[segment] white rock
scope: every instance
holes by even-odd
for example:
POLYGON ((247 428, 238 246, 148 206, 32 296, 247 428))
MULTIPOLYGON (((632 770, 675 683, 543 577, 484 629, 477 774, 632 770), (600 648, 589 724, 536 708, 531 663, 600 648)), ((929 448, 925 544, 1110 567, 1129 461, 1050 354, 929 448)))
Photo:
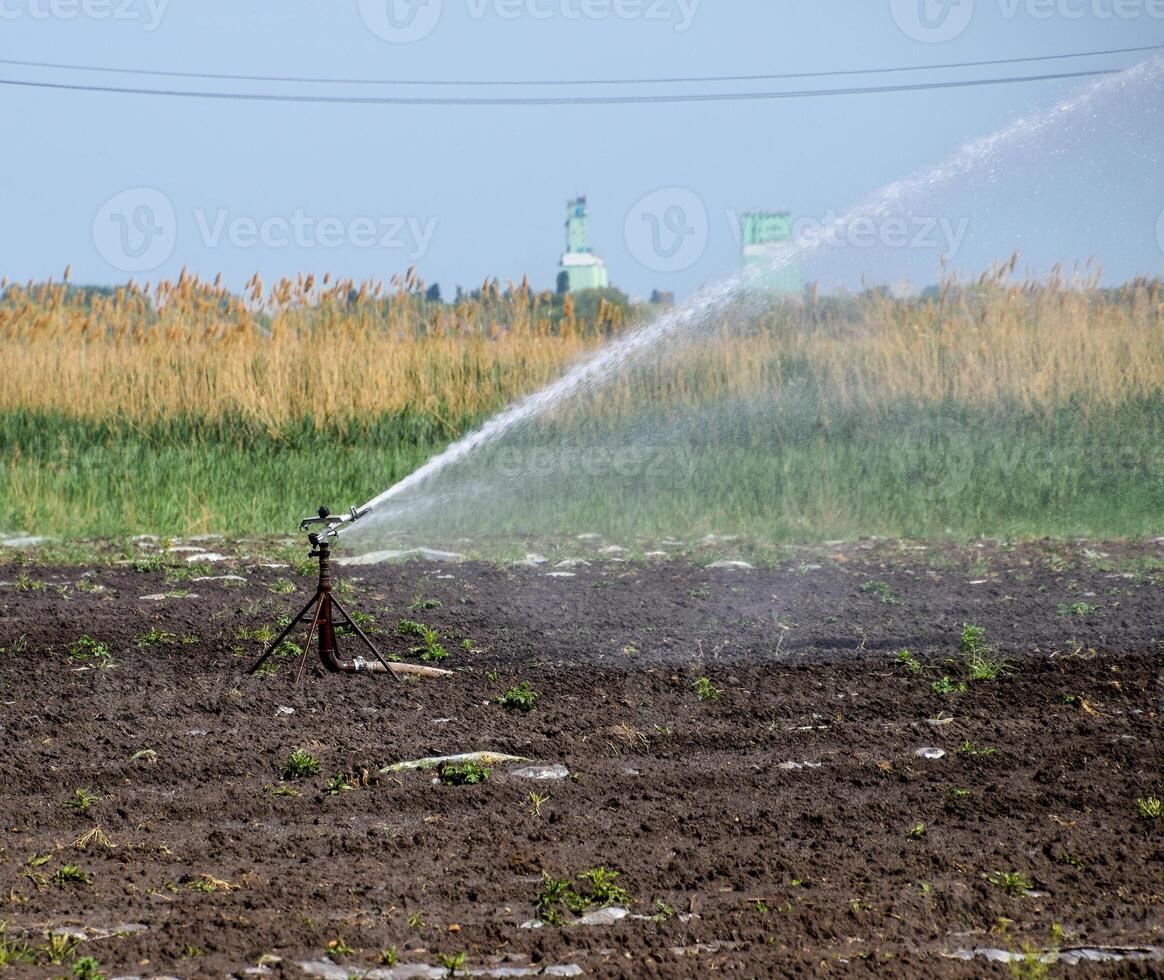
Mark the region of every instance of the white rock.
POLYGON ((441 551, 433 549, 420 547, 404 550, 388 550, 372 552, 355 556, 346 556, 334 559, 334 563, 338 565, 355 566, 364 566, 414 558, 432 561, 451 562, 463 561, 465 557, 463 554, 441 551))
POLYGON ((211 563, 216 563, 229 560, 229 556, 213 552, 204 552, 187 556, 186 561, 191 564, 204 562, 211 563))
POLYGON ((508 774, 513 777, 542 781, 547 780, 558 780, 568 778, 570 773, 567 767, 561 764, 539 765, 523 767, 513 770, 508 774))
POLYGON ((711 564, 707 567, 713 569, 733 569, 746 570, 751 569, 755 566, 743 561, 722 560, 711 564))
POLYGON ((194 599, 200 598, 198 594, 193 592, 183 595, 168 594, 164 593, 147 595, 139 597, 141 601, 153 601, 155 602, 167 600, 194 599))
POLYGON ((17 535, 0 541, 0 545, 10 548, 29 548, 38 546, 50 540, 47 536, 17 535))
POLYGON ((545 573, 544 577, 554 578, 559 579, 576 577, 576 573, 565 571, 555 571, 553 572, 545 573))
POLYGON ((588 926, 611 925, 627 917, 630 912, 625 908, 612 906, 587 913, 577 920, 576 924, 582 926, 588 926))
POLYGON ((922 758, 930 760, 936 760, 945 757, 946 753, 944 749, 933 747, 924 747, 916 750, 915 755, 922 758))

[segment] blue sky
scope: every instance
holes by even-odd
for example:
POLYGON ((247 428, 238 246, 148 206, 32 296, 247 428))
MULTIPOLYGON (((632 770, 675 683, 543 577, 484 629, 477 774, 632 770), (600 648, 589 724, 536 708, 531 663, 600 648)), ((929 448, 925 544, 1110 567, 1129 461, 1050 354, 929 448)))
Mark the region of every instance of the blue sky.
MULTIPOLYGON (((1054 105, 1082 83, 1053 81, 1009 86, 789 101, 657 105, 473 108, 307 105, 206 101, 0 87, 6 151, 0 159, 0 273, 16 281, 57 276, 71 263, 75 282, 124 282, 134 261, 138 280, 172 276, 183 266, 239 285, 258 270, 266 281, 299 271, 385 279, 413 264, 426 281, 473 289, 488 275, 553 287, 568 197, 589 194, 592 244, 608 263, 612 281, 638 297, 657 287, 685 294, 739 265, 730 213, 748 208, 785 208, 812 220, 843 211, 882 185, 944 159, 965 140, 993 132, 1018 116, 1054 105), (707 226, 678 263, 643 256, 640 203, 696 200, 707 226), (166 248, 127 259, 115 236, 142 234, 172 221, 166 248)), ((324 3, 217 0, 0 0, 0 58, 181 71, 408 79, 583 79, 810 71, 910 65, 1053 54, 1164 42, 1162 0, 960 0, 941 18, 937 0, 924 0, 937 28, 919 28, 914 0, 429 0, 410 24, 423 38, 386 41, 385 0, 324 3)), ((1113 104, 1042 147, 1027 147, 1000 172, 954 184, 925 203, 922 215, 953 231, 967 223, 953 264, 970 272, 1021 247, 1025 265, 1043 271, 1056 260, 1100 259, 1110 280, 1164 269, 1157 227, 1164 204, 1159 88, 1130 105, 1113 104)), ((866 251, 809 272, 821 278, 933 281, 941 241, 926 248, 866 251)), ((143 85, 151 80, 0 65, 0 78, 143 85)), ((1136 55, 927 75, 946 78, 1127 65, 1136 55)), ((321 92, 318 86, 167 80, 162 87, 321 92)), ((703 91, 764 88, 754 82, 685 86, 703 91)), ((568 88, 584 94, 629 91, 624 86, 568 88)), ((467 88, 464 95, 506 94, 513 90, 467 88)))

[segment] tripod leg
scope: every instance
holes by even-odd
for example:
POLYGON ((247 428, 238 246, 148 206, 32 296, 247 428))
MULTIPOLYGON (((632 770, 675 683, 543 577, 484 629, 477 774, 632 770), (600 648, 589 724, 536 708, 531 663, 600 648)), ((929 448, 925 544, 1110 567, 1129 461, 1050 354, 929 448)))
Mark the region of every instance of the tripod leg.
POLYGON ((316 610, 304 644, 302 653, 294 682, 294 687, 299 688, 309 653, 312 639, 320 618, 322 603, 316 605, 316 610))
POLYGON ((261 657, 251 668, 247 673, 252 675, 256 673, 264 664, 296 625, 303 621, 310 608, 319 601, 319 593, 315 594, 291 622, 267 648, 261 657))
POLYGON ((391 667, 370 640, 364 632, 354 621, 336 598, 332 596, 332 605, 342 614, 347 624, 352 627, 360 638, 386 670, 394 679, 398 679, 391 667))

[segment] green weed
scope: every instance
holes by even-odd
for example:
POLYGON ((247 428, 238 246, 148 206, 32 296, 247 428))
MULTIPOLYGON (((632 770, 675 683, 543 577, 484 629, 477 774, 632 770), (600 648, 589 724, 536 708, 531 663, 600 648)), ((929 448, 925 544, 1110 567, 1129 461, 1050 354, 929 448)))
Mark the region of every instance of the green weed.
POLYGON ((325 787, 325 792, 330 795, 338 795, 341 793, 356 790, 359 784, 351 774, 337 774, 329 779, 325 787))
POLYGON ((949 676, 943 676, 940 680, 936 681, 931 684, 931 689, 936 693, 940 695, 962 694, 967 692, 968 688, 966 682, 952 680, 949 676))
POLYGON ((701 677, 691 684, 699 700, 704 701, 718 700, 723 692, 714 686, 708 677, 701 677))
POLYGON ((542 888, 535 897, 535 913, 540 920, 550 925, 562 923, 565 911, 578 916, 591 907, 605 908, 611 905, 630 905, 635 901, 626 890, 614 882, 621 874, 601 866, 579 873, 574 879, 585 884, 585 889, 576 888, 573 880, 556 878, 547 871, 542 871, 542 888))
POLYGON ((902 649, 895 654, 895 662, 905 667, 913 673, 919 673, 922 669, 922 665, 913 656, 910 650, 906 649, 902 649))
POLYGON ((987 882, 1012 896, 1020 896, 1032 888, 1032 882, 1019 872, 1008 872, 996 871, 982 875, 987 882))
POLYGON ((177 636, 173 633, 154 627, 140 634, 136 638, 136 642, 140 648, 144 648, 148 646, 165 645, 171 645, 177 642, 177 636))
POLYGON ((887 582, 880 580, 873 580, 864 582, 858 589, 863 593, 871 595, 880 602, 884 604, 894 605, 898 605, 902 604, 900 599, 895 596, 890 586, 887 582))
POLYGON ((314 756, 301 749, 297 749, 290 755, 281 772, 281 777, 285 780, 295 780, 318 774, 321 770, 321 764, 314 756))
POLYGON ((455 786, 476 785, 484 782, 491 776, 491 769, 471 761, 460 764, 448 764, 442 765, 439 771, 439 778, 443 784, 455 786))
POLYGON ((104 974, 100 973, 100 964, 95 958, 88 956, 76 958, 72 966, 72 972, 75 980, 105 980, 104 974))
POLYGON ((535 709, 539 697, 536 692, 532 690, 528 682, 523 682, 511 688, 497 698, 497 703, 508 709, 528 712, 535 709))
POLYGON ((86 634, 69 645, 69 656, 71 660, 84 661, 92 658, 101 659, 106 659, 110 657, 107 645, 86 634))
POLYGON ((1136 805, 1140 819, 1147 821, 1154 821, 1159 819, 1164 811, 1164 805, 1160 799, 1154 796, 1150 796, 1145 798, 1137 798, 1136 805))
POLYGON ((74 865, 66 864, 57 869, 52 876, 52 881, 61 886, 72 884, 92 885, 93 877, 74 865))
POLYGON ((1004 658, 991 655, 988 651, 979 649, 970 653, 964 662, 964 672, 967 679, 971 681, 994 681, 1006 671, 1010 663, 1004 658))
POLYGON ((73 796, 65 802, 65 806, 79 813, 87 813, 92 805, 100 798, 93 794, 87 789, 79 788, 74 791, 73 796))
POLYGON ((459 952, 454 954, 438 953, 436 955, 437 959, 441 966, 447 970, 447 976, 452 977, 456 976, 458 972, 464 965, 466 961, 466 952, 459 952))
POLYGON ((970 624, 964 624, 960 639, 960 647, 963 653, 976 654, 989 650, 987 643, 987 632, 985 628, 970 624))

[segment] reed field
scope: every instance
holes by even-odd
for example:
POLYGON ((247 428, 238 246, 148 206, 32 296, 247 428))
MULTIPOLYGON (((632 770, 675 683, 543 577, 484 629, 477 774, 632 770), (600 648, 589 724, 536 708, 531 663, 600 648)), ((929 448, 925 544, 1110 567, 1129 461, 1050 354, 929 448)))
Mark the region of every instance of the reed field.
MULTIPOLYGON (((1133 535, 1164 531, 1164 285, 1142 279, 1117 289, 1064 281, 1014 282, 1012 261, 971 283, 946 282, 925 298, 895 300, 881 293, 762 303, 752 297, 729 304, 689 336, 630 364, 600 390, 564 406, 520 451, 541 449, 544 475, 533 499, 492 507, 488 533, 745 533, 776 540, 886 535, 1133 535), (564 470, 554 451, 593 457, 594 445, 641 449, 636 465, 598 472, 564 470)), ((374 496, 507 404, 546 385, 599 345, 660 311, 599 300, 588 304, 495 281, 456 303, 431 302, 411 273, 387 286, 303 277, 267 288, 255 278, 242 295, 184 274, 177 282, 100 291, 56 283, 5 286, 0 304, 0 344, 10 369, 0 391, 1 529, 62 536, 284 532, 320 501, 346 507, 374 496)), ((444 510, 448 530, 472 535, 481 500, 444 510)))

